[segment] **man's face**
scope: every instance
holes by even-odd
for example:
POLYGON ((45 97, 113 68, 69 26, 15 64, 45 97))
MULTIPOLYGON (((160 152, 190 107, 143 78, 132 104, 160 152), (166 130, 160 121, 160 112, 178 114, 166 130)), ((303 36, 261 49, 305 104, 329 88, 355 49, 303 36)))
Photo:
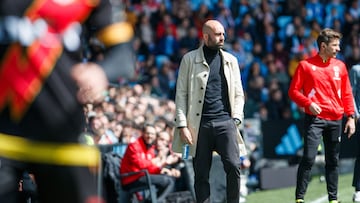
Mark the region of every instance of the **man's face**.
POLYGON ((158 134, 158 135, 156 144, 158 149, 160 150, 168 147, 170 142, 170 135, 165 131, 163 131, 158 134))
POLYGON ((223 47, 224 46, 225 34, 223 26, 220 23, 219 25, 215 25, 211 31, 207 34, 207 43, 206 45, 210 48, 215 49, 219 49, 223 47))
POLYGON ((90 123, 90 127, 92 131, 96 134, 100 136, 101 135, 103 134, 105 130, 104 127, 104 123, 102 122, 100 117, 96 116, 96 117, 91 119, 93 120, 90 123))
POLYGON ((324 47, 324 53, 327 57, 332 58, 330 57, 335 58, 337 54, 340 50, 340 40, 338 39, 334 39, 326 45, 324 42, 325 46, 324 47))
POLYGON ((146 126, 146 127, 143 133, 143 138, 146 144, 153 144, 154 140, 155 142, 156 136, 156 129, 154 127, 150 126, 146 126))

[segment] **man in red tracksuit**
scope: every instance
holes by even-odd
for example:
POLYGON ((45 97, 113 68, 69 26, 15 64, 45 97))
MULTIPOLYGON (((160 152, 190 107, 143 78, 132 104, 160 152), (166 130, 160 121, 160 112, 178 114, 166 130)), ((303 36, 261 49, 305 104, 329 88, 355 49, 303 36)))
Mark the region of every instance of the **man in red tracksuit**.
POLYGON ((341 34, 330 29, 324 29, 320 33, 317 39, 317 43, 319 50, 317 55, 300 62, 292 79, 288 93, 290 98, 299 106, 303 108, 305 112, 304 125, 304 149, 303 156, 298 169, 296 190, 295 194, 297 203, 304 202, 304 198, 310 178, 312 165, 314 164, 318 146, 323 139, 325 150, 325 172, 327 184, 328 198, 330 203, 337 203, 338 171, 339 152, 342 130, 342 120, 344 115, 348 118, 345 124, 344 133, 347 133, 349 137, 355 132, 354 111, 354 105, 352 91, 346 67, 344 63, 336 58, 336 54, 340 51, 340 44, 341 34))
MULTIPOLYGON (((121 163, 120 172, 121 174, 140 171, 144 169, 148 170, 152 184, 154 184, 157 190, 157 202, 165 202, 165 199, 168 194, 173 191, 175 183, 173 178, 165 174, 161 174, 163 166, 167 164, 166 160, 161 160, 156 157, 155 145, 154 144, 157 135, 156 130, 154 126, 146 123, 143 129, 142 134, 135 142, 129 144, 127 148, 121 163)), ((123 177, 121 180, 124 189, 129 191, 129 189, 147 184, 145 175, 142 173, 137 173, 130 176, 123 177)))

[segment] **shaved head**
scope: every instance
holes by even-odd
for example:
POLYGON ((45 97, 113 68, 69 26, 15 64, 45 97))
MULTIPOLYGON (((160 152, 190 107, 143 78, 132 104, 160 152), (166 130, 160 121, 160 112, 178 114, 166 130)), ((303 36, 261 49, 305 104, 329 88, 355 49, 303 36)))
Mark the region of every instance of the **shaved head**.
POLYGON ((203 36, 204 42, 206 46, 212 49, 219 49, 223 47, 225 38, 225 31, 223 26, 219 21, 215 20, 209 20, 204 23, 202 31, 203 31, 203 36))
POLYGON ((224 29, 222 24, 219 21, 215 20, 209 20, 205 22, 203 26, 202 31, 205 34, 209 34, 218 28, 220 28, 224 29))

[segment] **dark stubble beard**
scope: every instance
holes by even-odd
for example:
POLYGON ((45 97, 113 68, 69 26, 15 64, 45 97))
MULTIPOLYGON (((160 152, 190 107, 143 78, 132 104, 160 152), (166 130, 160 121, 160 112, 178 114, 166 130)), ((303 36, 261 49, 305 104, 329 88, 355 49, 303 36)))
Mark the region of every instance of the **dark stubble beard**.
POLYGON ((208 47, 213 50, 220 50, 223 46, 224 45, 216 44, 209 44, 208 47))

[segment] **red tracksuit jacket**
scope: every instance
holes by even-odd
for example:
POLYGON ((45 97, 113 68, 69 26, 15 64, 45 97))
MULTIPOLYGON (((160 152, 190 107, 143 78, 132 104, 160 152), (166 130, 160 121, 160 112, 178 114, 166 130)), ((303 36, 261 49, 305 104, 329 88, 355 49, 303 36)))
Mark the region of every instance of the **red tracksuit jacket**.
POLYGON ((321 107, 322 111, 317 117, 327 120, 338 120, 342 118, 343 114, 350 115, 354 114, 354 107, 352 91, 346 67, 343 62, 335 58, 331 58, 324 62, 318 54, 315 56, 307 59, 300 62, 292 79, 288 93, 290 98, 299 106, 304 108, 306 113, 312 115, 309 109, 309 106, 313 101, 321 107))
MULTIPOLYGON (((139 171, 143 169, 147 169, 150 174, 159 174, 161 170, 162 169, 155 165, 150 161, 156 156, 155 151, 155 146, 153 146, 149 148, 147 148, 145 143, 144 142, 142 137, 140 137, 134 142, 128 145, 128 146, 125 153, 121 163, 120 172, 121 174, 130 172, 134 172, 139 171)), ((138 179, 142 176, 144 176, 144 174, 140 173, 138 174, 122 178, 122 184, 125 185, 133 182, 138 179)))

